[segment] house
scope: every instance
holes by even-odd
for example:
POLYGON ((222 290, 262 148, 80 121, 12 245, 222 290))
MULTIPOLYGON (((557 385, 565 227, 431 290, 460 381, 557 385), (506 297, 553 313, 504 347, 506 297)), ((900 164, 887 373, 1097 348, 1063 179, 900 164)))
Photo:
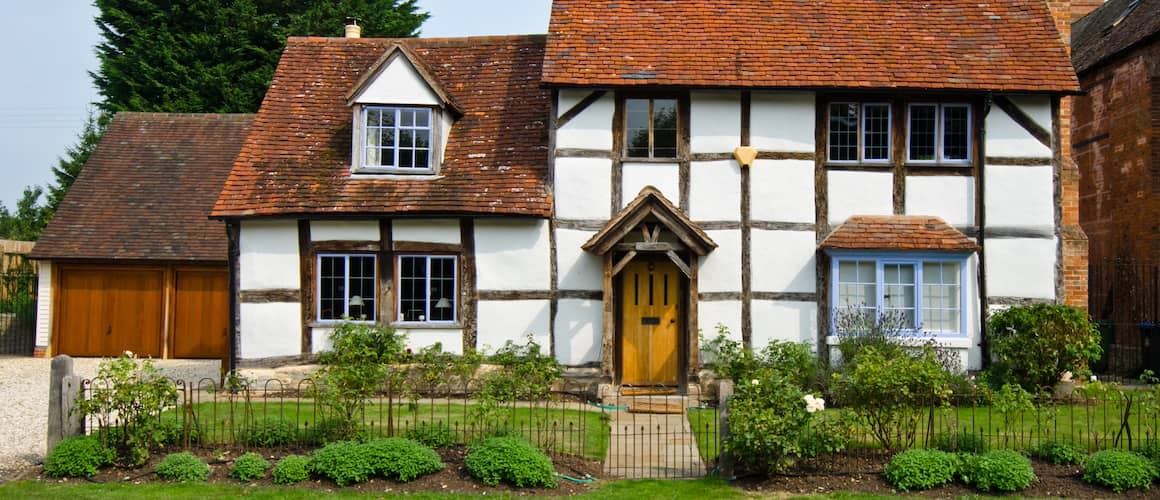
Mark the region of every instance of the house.
POLYGON ((126 350, 150 357, 229 359, 229 320, 228 255, 223 223, 207 218, 254 118, 248 115, 138 113, 118 113, 29 256, 39 261, 36 355, 115 356, 126 350))
POLYGON ((555 0, 547 35, 420 39, 310 38, 290 38, 269 90, 211 215, 227 225, 234 289, 237 363, 298 358, 326 348, 327 333, 342 319, 383 322, 406 332, 413 348, 439 343, 448 350, 491 349, 532 337, 565 365, 594 367, 611 384, 683 386, 698 379, 700 338, 722 325, 736 338, 758 348, 774 339, 810 343, 824 356, 835 341, 833 320, 844 311, 888 312, 959 354, 964 368, 980 369, 986 349, 980 332, 989 310, 1014 304, 1086 301, 1086 244, 1073 216, 1061 209, 1076 194, 1073 175, 1061 159, 1066 137, 1062 100, 1079 90, 1065 42, 1071 3, 1022 0, 995 3, 832 0, 816 2, 555 0))

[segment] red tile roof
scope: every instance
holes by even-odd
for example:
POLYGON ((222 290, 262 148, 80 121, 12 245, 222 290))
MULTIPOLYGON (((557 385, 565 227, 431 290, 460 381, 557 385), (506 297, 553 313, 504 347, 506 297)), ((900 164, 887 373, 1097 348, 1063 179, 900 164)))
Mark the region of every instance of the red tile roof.
POLYGON ((867 89, 877 88, 1073 92, 1079 87, 1063 43, 1043 0, 1008 0, 997 2, 958 0, 554 0, 544 70, 545 83, 564 86, 670 86, 830 88, 867 89))
POLYGON ((975 242, 939 218, 931 216, 901 215, 884 216, 876 215, 857 215, 849 218, 824 239, 820 246, 824 249, 863 250, 947 251, 974 251, 978 248, 975 242))
POLYGON ((545 37, 541 35, 439 39, 362 39, 290 38, 250 135, 215 206, 213 217, 234 217, 286 215, 461 214, 498 214, 549 217, 552 200, 547 187, 547 119, 550 112, 550 92, 542 87, 540 79, 545 37), (404 44, 464 112, 451 128, 439 178, 407 179, 350 175, 352 110, 347 104, 346 93, 394 44, 404 44))
POLYGON ((114 117, 101 141, 61 204, 54 218, 41 236, 30 256, 37 259, 160 260, 173 261, 227 261, 227 242, 224 225, 208 218, 210 208, 221 189, 253 121, 253 115, 139 113, 121 112, 114 117))

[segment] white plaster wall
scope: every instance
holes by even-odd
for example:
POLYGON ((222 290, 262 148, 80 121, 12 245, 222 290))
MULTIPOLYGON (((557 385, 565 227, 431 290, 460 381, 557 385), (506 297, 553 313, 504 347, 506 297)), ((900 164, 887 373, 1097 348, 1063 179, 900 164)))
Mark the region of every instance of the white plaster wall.
POLYGON ((815 99, 813 93, 765 93, 756 92, 751 95, 750 144, 759 150, 785 152, 815 152, 815 99))
POLYGON ((558 302, 557 314, 555 322, 555 345, 557 361, 565 365, 579 365, 601 360, 602 338, 603 302, 598 300, 585 300, 563 299, 558 302))
POLYGON ((828 215, 830 224, 840 224, 852 215, 891 215, 893 211, 893 177, 892 173, 839 171, 829 171, 828 176, 828 215))
POLYGON ((1056 239, 1026 239, 988 238, 986 244, 986 268, 987 292, 989 296, 1055 299, 1055 275, 1056 239))
POLYGON ((241 333, 239 338, 238 353, 240 359, 252 359, 296 355, 301 354, 300 338, 302 313, 300 305, 295 303, 266 303, 262 304, 240 303, 239 308, 241 333))
POLYGON ((753 330, 751 339, 753 350, 760 350, 772 340, 799 343, 804 342, 810 344, 816 352, 817 336, 817 303, 810 302, 773 301, 756 300, 752 302, 751 310, 753 321, 753 330))
POLYGON ((565 290, 580 290, 601 291, 603 287, 603 263, 601 257, 588 253, 580 247, 596 233, 588 231, 557 229, 556 233, 558 288, 565 290))
POLYGON ((741 230, 715 230, 707 232, 710 238, 719 246, 706 256, 700 257, 698 276, 698 286, 700 292, 741 292, 741 230))
POLYGON ((462 330, 456 329, 404 329, 399 330, 407 335, 406 342, 407 347, 411 349, 415 352, 433 345, 437 343, 441 344, 442 351, 455 354, 462 354, 463 348, 463 335, 462 330))
MULTIPOLYGON (((1025 130, 1000 108, 994 105, 985 120, 986 134, 985 150, 987 156, 1010 157, 1052 157, 1052 150, 1041 143, 1025 130)), ((1013 103, 1047 131, 1052 131, 1051 120, 1050 98, 1045 96, 1010 96, 1013 103)))
POLYGON ((460 244, 461 240, 460 226, 459 221, 452 219, 420 219, 416 220, 408 219, 397 219, 392 222, 392 237, 394 241, 423 242, 431 243, 460 244))
POLYGON ((690 192, 689 215, 693 220, 740 221, 741 177, 740 167, 735 160, 706 162, 693 162, 690 166, 690 192))
MULTIPOLYGON (((982 333, 980 329, 980 303, 977 285, 978 281, 978 259, 976 253, 967 259, 966 268, 966 281, 964 285, 965 299, 962 312, 965 316, 966 331, 969 348, 964 350, 960 359, 965 363, 965 368, 969 370, 979 370, 983 369, 981 348, 979 347, 982 337, 982 333)), ((988 246, 992 243, 988 240, 988 246)))
POLYGON ((739 342, 742 340, 741 319, 741 301, 698 301, 698 327, 700 335, 707 341, 716 338, 718 325, 724 325, 728 330, 728 337, 739 342))
POLYGON ((283 289, 296 289, 300 287, 297 221, 245 221, 241 223, 239 276, 240 290, 283 289))
POLYGON ((1037 124, 1046 130, 1052 131, 1051 97, 1044 95, 1008 95, 1009 100, 1013 103, 1026 114, 1037 124))
POLYGON ((974 178, 954 176, 908 176, 906 182, 905 211, 911 215, 930 215, 940 217, 949 224, 957 227, 974 225, 974 178))
POLYGON ((361 93, 354 98, 354 102, 372 104, 394 104, 438 106, 442 104, 437 96, 406 58, 397 53, 381 70, 378 76, 365 87, 361 93))
POLYGON ((800 231, 773 231, 756 229, 751 231, 751 255, 752 287, 753 291, 773 292, 792 292, 813 293, 816 289, 816 236, 814 232, 800 231))
POLYGON ((541 219, 492 220, 482 219, 475 223, 477 287, 482 290, 546 290, 550 288, 550 253, 548 221, 541 219))
POLYGON ((556 216, 563 219, 608 219, 610 215, 611 195, 611 167, 612 163, 610 159, 585 158, 556 158, 554 188, 556 216))
MULTIPOLYGON (((609 92, 567 123, 556 131, 556 148, 574 148, 612 151, 612 121, 615 105, 614 93, 609 92)), ((561 114, 566 113, 575 104, 588 95, 591 91, 583 90, 566 90, 560 90, 559 110, 561 114)))
POLYGON ((741 123, 740 93, 733 91, 695 91, 690 93, 690 130, 691 136, 690 145, 693 153, 710 153, 731 152, 740 145, 741 123))
POLYGON ((986 224, 990 227, 1026 226, 1049 229, 1054 228, 1054 213, 1053 176, 1052 167, 1032 167, 986 166, 985 190, 986 224))
POLYGON ((547 353, 550 345, 550 300, 520 300, 518 301, 479 301, 478 306, 478 323, 477 346, 482 352, 493 353, 509 340, 521 345, 525 344, 529 335, 542 347, 541 352, 547 353))
POLYGON ((675 205, 680 206, 679 191, 679 164, 624 163, 622 167, 623 171, 622 184, 622 207, 625 206, 637 196, 642 188, 650 185, 655 187, 671 202, 675 205))
POLYGON ((52 285, 52 261, 39 261, 36 319, 36 329, 35 346, 49 346, 51 337, 53 294, 52 285))
POLYGON ((311 241, 378 241, 380 237, 379 225, 378 221, 310 221, 311 241))
POLYGON ((815 166, 813 161, 793 160, 764 160, 758 159, 751 168, 751 192, 750 203, 752 220, 763 221, 815 223, 815 166))

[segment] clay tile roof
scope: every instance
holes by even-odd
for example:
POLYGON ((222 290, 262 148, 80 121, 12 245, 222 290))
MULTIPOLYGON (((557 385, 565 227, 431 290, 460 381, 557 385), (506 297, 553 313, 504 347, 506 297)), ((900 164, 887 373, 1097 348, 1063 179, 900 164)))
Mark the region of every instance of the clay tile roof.
POLYGON ((1083 73, 1107 59, 1140 43, 1153 38, 1160 32, 1160 0, 1108 0, 1107 2, 1072 25, 1072 60, 1078 72, 1083 73))
POLYGON ((968 0, 554 0, 544 70, 545 83, 563 86, 663 86, 835 88, 861 89, 876 88, 1064 92, 1076 92, 1079 87, 1063 43, 1043 0, 1008 0, 997 2, 968 0))
POLYGON ((550 93, 540 82, 545 39, 544 35, 432 39, 396 39, 290 38, 251 131, 214 208, 213 217, 318 215, 435 214, 498 214, 549 217, 552 200, 547 187, 547 117, 550 113, 550 93), (350 175, 352 110, 345 96, 387 51, 398 44, 405 47, 464 113, 451 127, 439 178, 414 179, 350 175))
POLYGON ((851 217, 832 231, 819 246, 824 249, 855 250, 953 251, 957 252, 978 250, 976 243, 938 217, 910 215, 857 215, 851 217))
POLYGON ((208 218, 210 208, 217 197, 251 125, 254 115, 141 113, 121 112, 113 118, 106 133, 62 202, 54 218, 42 234, 30 257, 37 259, 149 260, 226 262, 227 242, 224 225, 208 218))

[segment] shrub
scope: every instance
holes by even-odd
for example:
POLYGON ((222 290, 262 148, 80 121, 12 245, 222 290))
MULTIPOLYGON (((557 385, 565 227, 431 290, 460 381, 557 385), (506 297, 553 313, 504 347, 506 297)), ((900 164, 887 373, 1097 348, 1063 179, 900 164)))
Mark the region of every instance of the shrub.
POLYGON ((54 477, 93 477, 101 467, 111 464, 115 457, 113 451, 106 447, 94 436, 80 436, 61 440, 46 458, 44 465, 44 470, 47 475, 54 477))
POLYGON ((847 412, 840 410, 836 410, 832 413, 834 419, 813 417, 799 438, 798 445, 800 449, 799 453, 801 457, 815 457, 820 455, 837 453, 845 450, 849 444, 849 438, 848 429, 852 426, 847 412))
POLYGON ((1070 441, 1050 440, 1042 443, 1032 450, 1032 455, 1052 464, 1059 465, 1073 465, 1082 463, 1086 455, 1083 449, 1078 445, 1070 441))
POLYGON ((951 482, 955 476, 957 460, 954 455, 940 450, 916 449, 903 452, 894 456, 884 469, 884 475, 887 481, 894 487, 902 491, 930 489, 951 482))
POLYGON ((801 452, 799 440, 810 418, 803 400, 805 395, 801 389, 775 373, 764 372, 761 377, 739 382, 734 395, 729 402, 728 420, 730 432, 724 444, 725 450, 731 452, 740 464, 749 469, 761 472, 779 472, 785 470, 801 452))
POLYGON ((200 444, 202 434, 199 427, 195 425, 183 426, 181 422, 171 418, 162 418, 153 429, 153 441, 159 446, 163 446, 185 444, 188 437, 188 444, 200 444))
POLYGON ((210 471, 210 466, 197 457, 188 452, 180 452, 167 455, 163 460, 156 465, 155 472, 160 477, 171 481, 188 482, 202 482, 208 479, 210 471))
POLYGON ((717 337, 710 339, 702 339, 702 346, 710 365, 718 376, 732 380, 736 383, 752 379, 761 371, 773 371, 801 387, 812 387, 818 385, 818 369, 817 358, 809 344, 785 342, 776 340, 770 341, 759 353, 745 348, 741 342, 730 338, 728 329, 722 325, 717 325, 717 337))
POLYGON ((521 345, 509 340, 491 358, 491 362, 499 366, 498 370, 492 371, 483 377, 481 391, 481 399, 505 402, 520 400, 544 400, 549 398, 552 384, 562 376, 563 370, 554 356, 541 351, 541 346, 529 336, 527 342, 521 345))
POLYGON ((310 470, 316 475, 332 479, 340 486, 364 482, 375 472, 368 449, 352 441, 338 441, 329 444, 315 451, 310 463, 310 470))
POLYGON ((298 434, 296 427, 293 423, 283 419, 271 417, 255 421, 241 432, 240 440, 245 446, 262 447, 273 447, 290 445, 296 441, 298 434))
POLYGON ((456 432, 445 422, 423 422, 412 428, 408 429, 403 433, 403 437, 414 440, 426 446, 433 448, 445 448, 453 446, 459 441, 456 432))
POLYGON ((331 418, 324 418, 308 426, 301 431, 301 440, 303 444, 312 445, 323 445, 332 442, 356 437, 360 430, 356 425, 352 430, 350 423, 331 418))
POLYGON ((967 455, 963 460, 960 472, 960 476, 964 482, 971 485, 984 492, 996 491, 1003 492, 1013 492, 1027 489, 1036 478, 1029 459, 1019 453, 1008 450, 998 450, 976 455, 967 455))
POLYGON ((395 330, 381 325, 343 322, 334 329, 330 336, 332 349, 321 354, 319 358, 322 368, 313 375, 314 384, 309 393, 320 405, 323 411, 336 425, 334 438, 350 439, 356 436, 361 415, 368 399, 388 380, 389 364, 403 358, 405 336, 396 334, 395 330))
POLYGON ((980 435, 963 430, 958 432, 948 433, 941 433, 934 436, 932 440, 932 447, 939 450, 949 452, 972 453, 981 453, 987 451, 988 445, 986 438, 980 435))
POLYGON ((244 482, 247 482, 263 478, 270 466, 269 462, 261 456, 255 453, 252 452, 244 454, 236 459, 232 467, 229 472, 229 476, 244 482))
POLYGON ((471 475, 485 484, 491 486, 497 485, 502 481, 518 487, 544 487, 555 488, 557 483, 551 459, 525 440, 515 437, 496 437, 483 440, 470 447, 465 462, 466 468, 471 475))
POLYGON ((272 481, 276 484, 287 485, 295 484, 309 479, 309 472, 310 458, 299 455, 290 455, 280 460, 275 466, 271 474, 272 481))
POLYGON ((416 441, 404 438, 384 438, 370 441, 361 445, 365 449, 375 474, 402 482, 408 482, 418 477, 442 470, 444 466, 438 454, 432 449, 423 445, 416 441))
POLYGON ((165 433, 157 431, 160 421, 159 416, 164 409, 177 401, 177 392, 173 383, 162 376, 149 359, 139 360, 129 351, 119 357, 102 361, 92 384, 89 397, 78 402, 77 409, 83 417, 92 417, 102 431, 107 431, 106 444, 114 449, 121 464, 131 466, 142 465, 148 457, 150 449, 161 445, 165 433), (120 428, 115 432, 111 431, 115 426, 120 428))
POLYGON ((1089 321, 1086 312, 1080 309, 1064 305, 1046 304, 1037 305, 1013 307, 997 312, 988 319, 986 331, 994 360, 991 370, 997 373, 996 378, 1014 381, 1032 393, 1051 389, 1066 371, 1077 372, 1101 357, 1100 335, 1095 325, 1089 321))
POLYGON ((1084 464, 1082 479, 1087 483, 1110 488, 1117 493, 1121 493, 1129 489, 1148 489, 1156 473, 1153 464, 1146 458, 1135 453, 1117 450, 1106 450, 1095 453, 1088 457, 1084 464))

